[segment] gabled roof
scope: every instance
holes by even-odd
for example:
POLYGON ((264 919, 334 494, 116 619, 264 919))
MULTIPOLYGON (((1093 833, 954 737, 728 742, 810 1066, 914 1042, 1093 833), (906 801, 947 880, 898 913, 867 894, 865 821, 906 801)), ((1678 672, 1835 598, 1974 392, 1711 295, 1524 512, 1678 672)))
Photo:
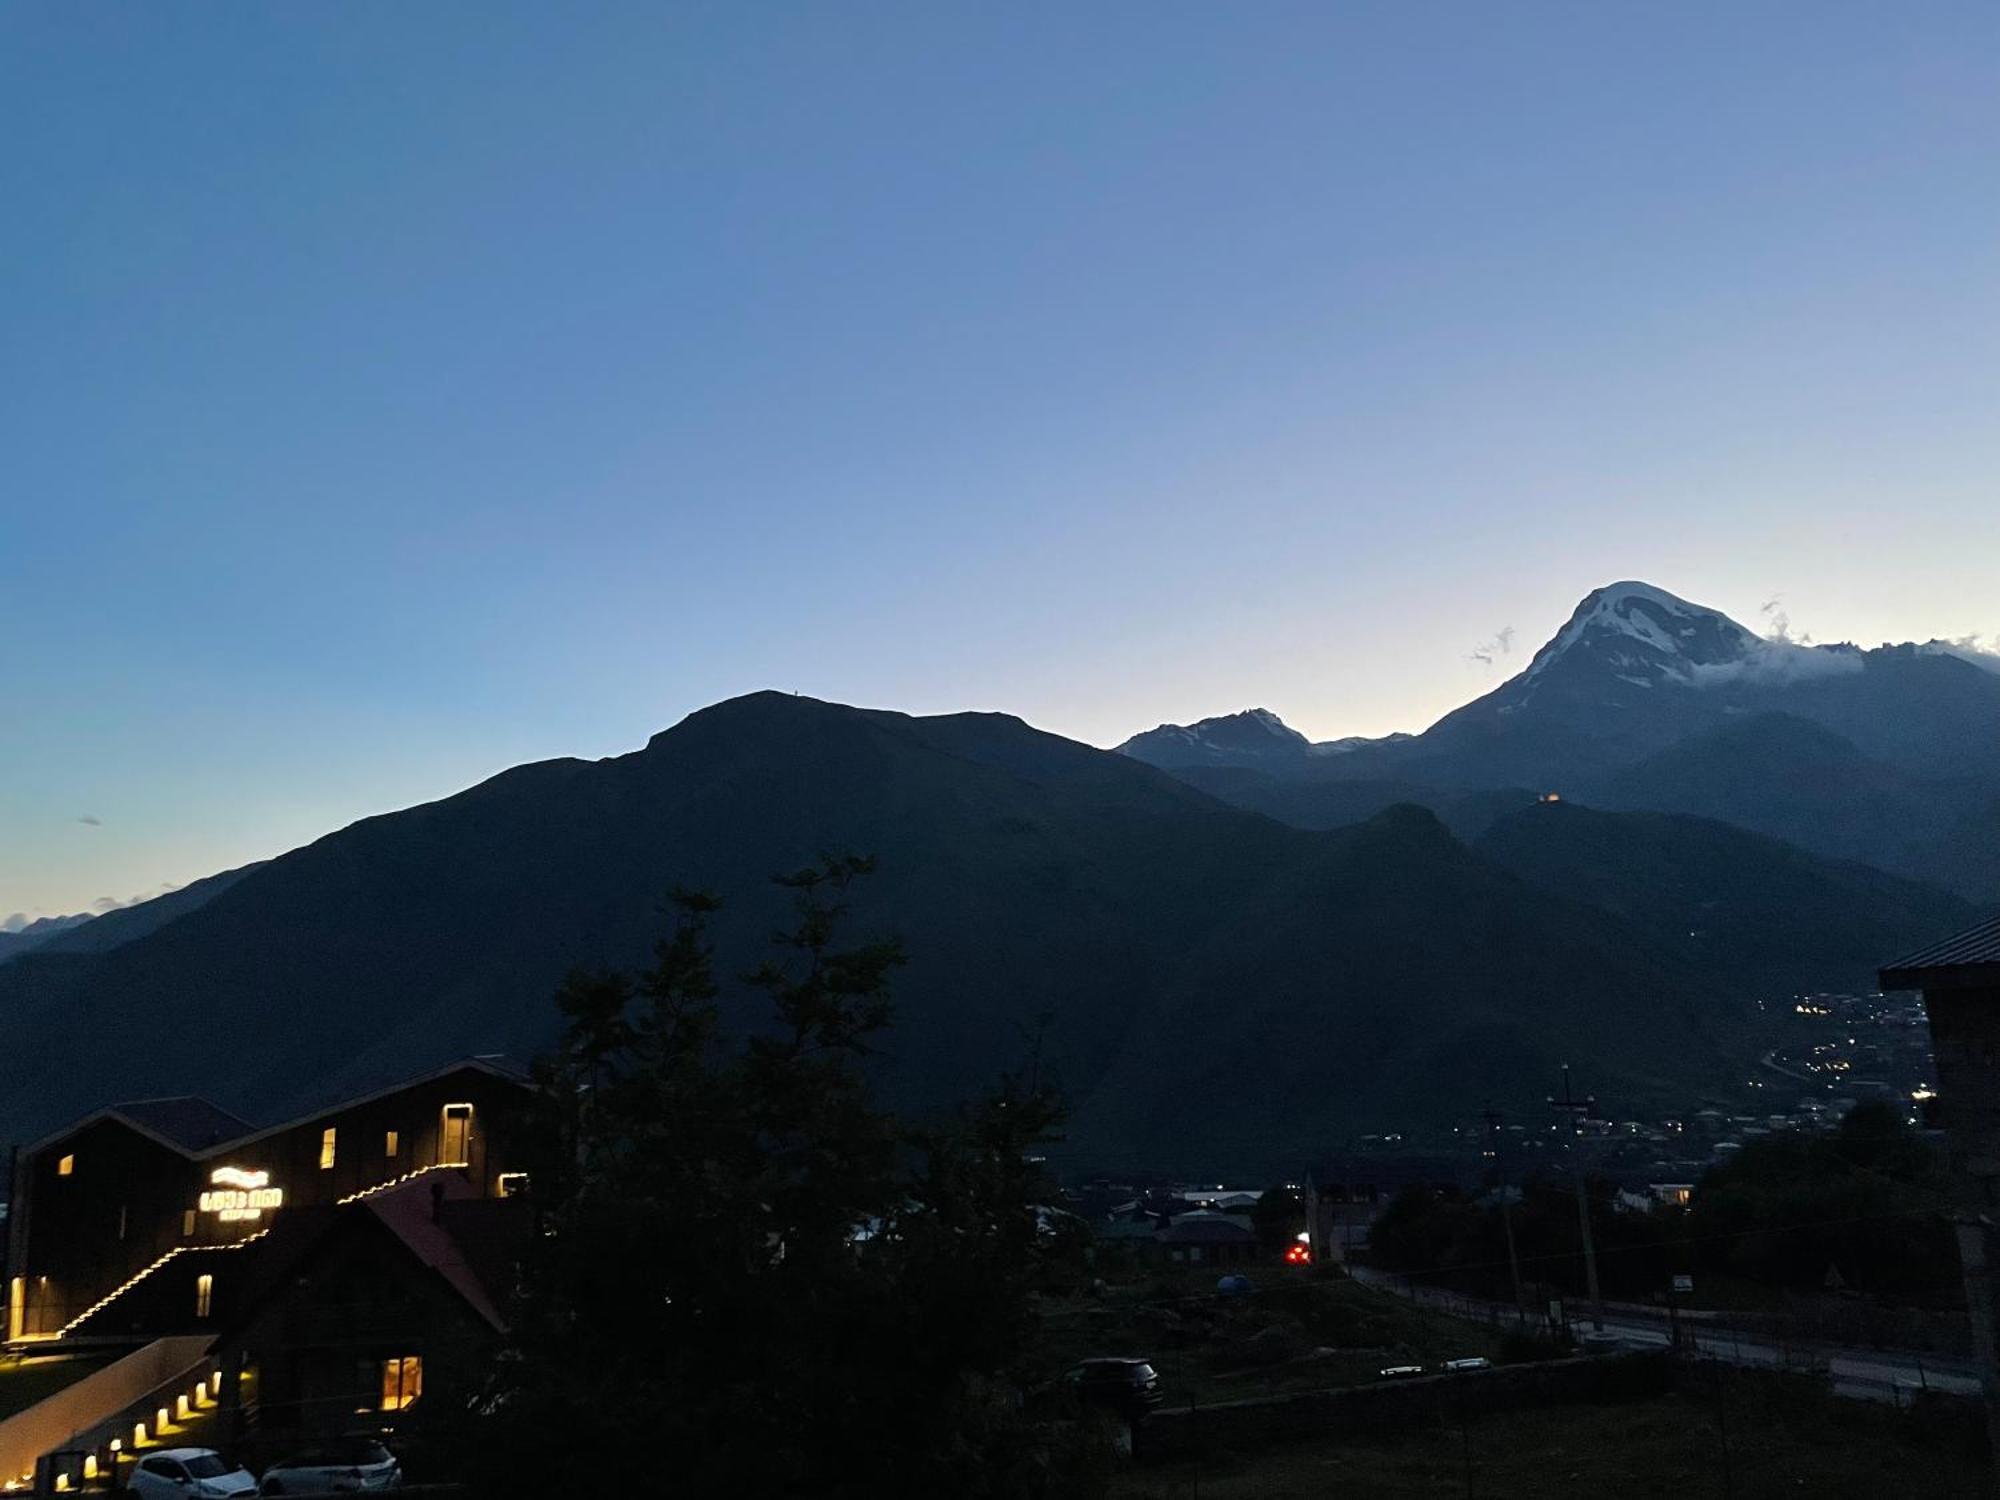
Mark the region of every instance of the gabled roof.
POLYGON ((1205 1211, 1198 1211, 1179 1216, 1156 1237, 1162 1244, 1237 1244, 1254 1243, 1257 1238, 1255 1231, 1237 1219, 1205 1211))
MULTIPOLYGON (((479 1192, 459 1171, 439 1167, 354 1202, 303 1207, 278 1215, 250 1261, 251 1289, 235 1304, 227 1324, 218 1331, 218 1344, 240 1336, 274 1300, 294 1294, 307 1268, 359 1232, 386 1234, 418 1264, 437 1274, 475 1317, 500 1333, 507 1327, 487 1283, 474 1269, 461 1242, 436 1217, 437 1200, 479 1200, 479 1192)), ((508 1200, 488 1200, 504 1207, 508 1200)))
POLYGON ((120 1103, 111 1107, 112 1113, 188 1151, 199 1151, 240 1137, 254 1129, 249 1123, 204 1099, 194 1096, 173 1097, 120 1103))
POLYGON ((161 1145, 196 1160, 239 1149, 246 1144, 466 1070, 474 1070, 525 1087, 531 1086, 529 1073, 496 1053, 460 1059, 430 1072, 268 1127, 257 1128, 206 1100, 195 1096, 179 1096, 123 1103, 101 1108, 44 1136, 24 1149, 23 1156, 31 1155, 102 1120, 114 1119, 161 1145))
POLYGON ((478 1193, 456 1172, 441 1172, 428 1181, 417 1180, 365 1200, 365 1206, 401 1241, 417 1260, 440 1274, 477 1315, 497 1331, 506 1332, 506 1324, 455 1237, 436 1220, 436 1200, 447 1197, 479 1197, 478 1193))
POLYGON ((33 1155, 102 1121, 114 1121, 174 1153, 193 1158, 214 1141, 239 1138, 252 1127, 203 1099, 191 1095, 165 1099, 134 1101, 103 1107, 65 1125, 23 1148, 23 1157, 33 1155), (210 1134, 217 1129, 226 1132, 220 1137, 210 1134))
POLYGON ((1984 922, 1887 965, 1879 973, 1879 983, 1886 990, 2000 987, 2000 914, 1984 922))
POLYGON ((398 1082, 357 1097, 343 1100, 306 1114, 291 1118, 197 1154, 212 1155, 225 1150, 235 1150, 254 1142, 401 1092, 465 1071, 477 1071, 523 1087, 530 1087, 530 1074, 497 1053, 460 1059, 421 1075, 398 1082))

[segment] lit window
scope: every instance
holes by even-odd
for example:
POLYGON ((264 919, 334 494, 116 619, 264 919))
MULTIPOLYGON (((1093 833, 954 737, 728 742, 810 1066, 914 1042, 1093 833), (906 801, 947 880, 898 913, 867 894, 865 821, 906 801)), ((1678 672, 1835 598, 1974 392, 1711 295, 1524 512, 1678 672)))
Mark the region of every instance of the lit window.
POLYGON ((73 1154, 66 1154, 59 1158, 57 1166, 57 1172, 60 1177, 67 1177, 73 1175, 75 1159, 73 1154))
POLYGON ((384 1411, 402 1410, 415 1402, 422 1394, 422 1360, 419 1355, 386 1358, 382 1363, 382 1375, 380 1409, 384 1411))
POLYGON ((337 1130, 331 1126, 323 1130, 319 1158, 319 1166, 322 1171, 334 1168, 336 1156, 337 1130))
POLYGON ((182 1225, 182 1237, 190 1237, 194 1236, 197 1219, 197 1211, 193 1209, 184 1210, 182 1225))
POLYGON ((497 1180, 497 1195, 504 1198, 522 1196, 528 1193, 530 1187, 529 1174, 520 1172, 499 1173, 497 1180))
POLYGON ((393 1159, 400 1155, 400 1139, 398 1130, 391 1129, 386 1132, 385 1139, 384 1153, 385 1157, 393 1159))
POLYGON ((212 1305, 213 1278, 211 1274, 203 1273, 196 1278, 195 1317, 205 1319, 210 1316, 212 1305))

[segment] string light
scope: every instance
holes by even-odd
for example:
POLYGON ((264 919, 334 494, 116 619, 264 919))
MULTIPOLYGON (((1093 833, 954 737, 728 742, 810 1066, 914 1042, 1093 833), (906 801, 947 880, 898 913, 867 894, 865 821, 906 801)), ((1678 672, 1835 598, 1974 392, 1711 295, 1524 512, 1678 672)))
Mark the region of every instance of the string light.
POLYGON ((390 1180, 358 1191, 336 1200, 336 1205, 344 1205, 372 1197, 434 1172, 448 1170, 465 1170, 471 1165, 467 1162, 449 1162, 416 1169, 390 1180))
POLYGON ((266 1228, 233 1243, 215 1245, 174 1247, 59 1329, 55 1337, 66 1337, 88 1320, 179 1255, 200 1251, 231 1251, 243 1249, 271 1232, 266 1228))

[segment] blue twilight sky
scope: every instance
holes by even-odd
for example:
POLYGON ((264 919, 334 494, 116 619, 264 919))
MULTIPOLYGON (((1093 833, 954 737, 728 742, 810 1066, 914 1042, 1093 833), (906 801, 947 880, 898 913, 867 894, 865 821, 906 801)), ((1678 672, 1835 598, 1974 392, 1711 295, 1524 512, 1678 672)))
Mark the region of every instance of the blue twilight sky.
POLYGON ((0 809, 0 916, 74 910, 283 850, 362 815, 445 794, 521 759, 622 752, 707 701, 765 686, 918 711, 997 707, 1101 745, 1156 723, 1263 703, 1315 736, 1417 727, 1502 679, 1595 584, 1639 576, 1758 625, 1775 595, 1797 631, 1865 641, 2000 632, 2000 5, 1977 3, 1489 3, 779 4, 15 3, 0 9, 0 809), (1509 626, 1518 646, 1489 668, 1469 653, 1509 626))

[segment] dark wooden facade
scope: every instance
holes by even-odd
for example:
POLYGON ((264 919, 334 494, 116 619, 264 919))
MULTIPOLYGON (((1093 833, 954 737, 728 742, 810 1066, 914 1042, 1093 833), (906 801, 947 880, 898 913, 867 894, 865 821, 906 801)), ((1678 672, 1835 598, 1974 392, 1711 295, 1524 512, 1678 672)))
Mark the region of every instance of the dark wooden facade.
POLYGON ((232 1448, 269 1457, 303 1440, 359 1430, 385 1431, 397 1427, 423 1392, 451 1401, 482 1383, 504 1327, 500 1306, 533 1225, 529 1202, 448 1196, 419 1181, 374 1201, 304 1213, 312 1221, 221 1322, 215 1354, 232 1448))
POLYGON ((517 1146, 528 1093, 520 1074, 493 1061, 471 1060, 397 1087, 284 1124, 191 1149, 148 1127, 138 1105, 103 1112, 24 1151, 16 1164, 9 1232, 6 1333, 9 1340, 91 1335, 148 1336, 197 1330, 223 1315, 247 1252, 288 1213, 334 1206, 406 1178, 448 1170, 461 1177, 476 1196, 497 1196, 517 1146), (203 1208, 203 1195, 259 1178, 283 1200, 242 1218, 203 1208))

